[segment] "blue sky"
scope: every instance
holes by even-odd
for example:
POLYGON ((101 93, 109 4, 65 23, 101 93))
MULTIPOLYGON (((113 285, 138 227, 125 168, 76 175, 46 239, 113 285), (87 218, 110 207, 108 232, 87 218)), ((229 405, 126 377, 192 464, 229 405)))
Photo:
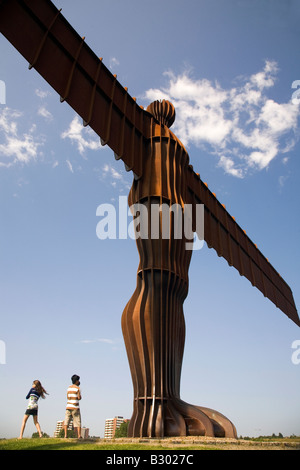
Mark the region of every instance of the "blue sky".
MULTIPOLYGON (((101 147, 97 136, 81 126, 81 122, 67 104, 60 104, 59 98, 2 36, 0 42, 0 80, 6 84, 6 104, 0 104, 0 316, 0 342, 6 349, 0 365, 0 437, 14 437, 18 435, 26 403, 25 397, 34 379, 40 379, 50 396, 40 404, 39 419, 43 430, 52 436, 57 420, 64 418, 66 388, 73 373, 81 375, 83 400, 81 404, 83 424, 90 428, 90 434, 103 436, 105 419, 117 415, 130 418, 132 409, 132 385, 121 329, 121 314, 135 287, 138 256, 134 240, 98 240, 96 208, 103 203, 118 205, 119 196, 127 196, 132 180, 121 161, 116 162, 109 148, 101 147)), ((300 223, 298 206, 300 193, 299 134, 300 100, 291 85, 300 78, 299 22, 300 8, 298 0, 172 0, 147 2, 135 0, 85 0, 55 0, 55 4, 88 44, 144 107, 155 99, 169 98, 176 107, 177 118, 172 129, 187 147, 194 168, 291 287, 298 307, 300 303, 299 274, 300 261, 299 248, 300 223)), ((181 396, 185 401, 219 410, 235 423, 239 435, 282 434, 300 434, 300 364, 292 360, 292 343, 300 339, 300 330, 290 320, 234 269, 205 246, 202 250, 194 252, 190 269, 190 289, 184 307, 187 332, 181 384, 181 396)), ((30 435, 36 430, 29 421, 25 435, 30 435)))

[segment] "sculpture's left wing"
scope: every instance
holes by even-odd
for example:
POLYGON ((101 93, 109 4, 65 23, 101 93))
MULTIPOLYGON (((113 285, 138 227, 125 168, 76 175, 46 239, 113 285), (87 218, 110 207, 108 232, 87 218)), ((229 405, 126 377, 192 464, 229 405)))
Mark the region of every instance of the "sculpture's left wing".
POLYGON ((224 207, 217 199, 214 193, 209 190, 207 186, 194 171, 190 166, 188 176, 188 184, 190 196, 193 204, 204 204, 204 238, 210 248, 214 248, 219 256, 224 257, 230 265, 235 267, 243 277, 244 276, 291 319, 300 327, 300 322, 292 292, 289 286, 259 250, 224 207))
POLYGON ((151 116, 138 105, 128 92, 111 73, 94 53, 63 16, 50 0, 0 0, 0 31, 24 57, 29 63, 30 68, 34 67, 39 73, 61 97, 61 101, 66 101, 99 136, 102 142, 110 147, 118 158, 123 160, 128 170, 132 170, 139 178, 142 174, 143 166, 142 154, 145 141, 151 128, 151 116))

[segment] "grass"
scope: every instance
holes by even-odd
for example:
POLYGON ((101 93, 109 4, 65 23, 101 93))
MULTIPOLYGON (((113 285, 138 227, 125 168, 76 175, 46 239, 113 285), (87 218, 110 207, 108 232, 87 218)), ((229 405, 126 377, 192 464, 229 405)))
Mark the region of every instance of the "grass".
POLYGON ((17 440, 19 439, 0 439, 0 450, 17 450, 21 451, 26 450, 92 450, 92 451, 99 450, 111 452, 134 451, 163 451, 161 450, 174 451, 227 450, 300 450, 300 437, 293 439, 289 438, 279 439, 257 439, 245 440, 241 439, 237 440, 210 439, 206 440, 200 439, 195 441, 187 439, 179 440, 167 439, 165 440, 137 439, 133 442, 125 439, 115 439, 111 442, 101 439, 91 439, 85 440, 50 438, 36 438, 17 440))
MULTIPOLYGON (((20 440, 16 439, 7 439, 0 440, 0 450, 59 450, 90 450, 119 451, 164 450, 170 450, 169 446, 145 444, 141 443, 127 443, 121 444, 111 443, 102 443, 99 441, 88 440, 88 441, 72 439, 44 438, 46 439, 24 439, 20 440)), ((209 447, 198 445, 193 445, 189 446, 176 446, 176 450, 207 450, 209 447)), ((215 445, 211 449, 217 450, 215 445)))
POLYGON ((292 439, 287 438, 279 440, 273 438, 271 443, 270 439, 258 440, 253 439, 249 440, 225 441, 221 439, 212 441, 200 441, 176 440, 157 440, 153 442, 149 439, 136 439, 136 442, 129 442, 125 439, 115 440, 108 442, 103 439, 90 439, 86 440, 68 439, 49 438, 39 439, 0 439, 0 450, 62 450, 101 450, 110 452, 135 451, 157 451, 166 450, 170 451, 175 450, 193 451, 206 450, 300 450, 300 438, 292 439))

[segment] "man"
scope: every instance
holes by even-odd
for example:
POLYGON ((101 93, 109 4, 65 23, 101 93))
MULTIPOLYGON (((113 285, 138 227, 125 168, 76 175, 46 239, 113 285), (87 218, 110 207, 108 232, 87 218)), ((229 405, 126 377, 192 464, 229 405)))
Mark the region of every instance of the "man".
POLYGON ((81 394, 79 386, 80 384, 80 378, 78 375, 74 375, 71 377, 72 385, 68 386, 67 395, 67 403, 64 424, 64 437, 67 438, 67 429, 71 418, 73 418, 73 425, 78 438, 82 437, 81 436, 81 417, 79 405, 79 400, 81 400, 81 394))

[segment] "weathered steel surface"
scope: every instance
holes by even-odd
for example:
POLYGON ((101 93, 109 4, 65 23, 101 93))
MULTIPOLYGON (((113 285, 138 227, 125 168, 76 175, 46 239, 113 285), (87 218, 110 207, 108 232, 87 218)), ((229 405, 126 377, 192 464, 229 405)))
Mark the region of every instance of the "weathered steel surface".
POLYGON ((96 56, 86 43, 84 37, 79 36, 59 11, 49 0, 26 0, 22 1, 12 0, 0 2, 1 11, 0 20, 0 31, 24 57, 29 63, 30 68, 35 68, 38 72, 60 96, 62 101, 66 101, 101 138, 103 144, 109 145, 116 155, 122 158, 128 168, 133 170, 136 175, 141 175, 143 159, 141 157, 144 140, 148 133, 151 118, 137 105, 135 100, 103 64, 102 59, 96 56))
POLYGON ((174 206, 184 213, 188 194, 187 174, 189 158, 182 144, 168 128, 175 118, 175 110, 169 102, 153 102, 148 108, 149 112, 154 112, 157 119, 166 124, 165 128, 158 124, 153 124, 149 143, 144 156, 144 173, 138 181, 134 181, 129 196, 129 206, 143 204, 147 209, 148 232, 137 238, 137 246, 140 258, 137 277, 137 286, 122 315, 122 328, 134 386, 134 409, 129 428, 129 435, 136 437, 141 436, 149 436, 153 437, 197 435, 236 437, 235 427, 228 419, 215 410, 210 410, 184 403, 180 397, 180 382, 185 340, 185 323, 183 309, 183 304, 188 292, 188 272, 192 251, 185 248, 190 241, 186 236, 185 218, 181 218, 180 231, 175 235, 177 226, 174 212, 168 209, 166 213, 169 218, 170 235, 164 238, 162 218, 159 224, 159 236, 155 238, 150 236, 156 218, 152 215, 156 205, 174 206))
MULTIPOLYGON (((66 101, 99 136, 102 143, 110 146, 117 159, 123 159, 127 171, 132 170, 135 176, 129 199, 130 204, 143 203, 151 212, 153 204, 179 204, 183 211, 187 204, 192 204, 194 212, 197 204, 205 204, 205 223, 204 238, 208 245, 224 258, 300 327, 300 323, 291 290, 281 277, 189 164, 189 157, 183 145, 169 129, 175 118, 175 111, 171 103, 166 101, 152 103, 145 112, 111 73, 66 20, 50 0, 0 0, 0 31, 25 58, 58 93, 62 101, 66 101)), ((186 251, 184 232, 181 240, 174 237, 174 225, 168 239, 164 239, 160 230, 158 239, 137 239, 137 246, 140 257, 137 278, 137 286, 123 313, 122 326, 134 387, 134 411, 130 426, 130 436, 201 435, 236 436, 235 428, 228 419, 216 411, 187 404, 180 399, 180 378, 185 336, 183 306, 188 290, 188 270, 192 251, 186 251)))
POLYGON ((202 202, 205 206, 205 240, 210 248, 214 248, 219 256, 225 257, 229 265, 234 267, 239 271, 240 275, 244 276, 268 298, 293 321, 300 327, 299 318, 291 289, 281 276, 270 263, 268 259, 264 256, 242 228, 237 224, 235 220, 226 210, 216 197, 193 171, 188 171, 188 183, 191 199, 196 204, 202 202))

